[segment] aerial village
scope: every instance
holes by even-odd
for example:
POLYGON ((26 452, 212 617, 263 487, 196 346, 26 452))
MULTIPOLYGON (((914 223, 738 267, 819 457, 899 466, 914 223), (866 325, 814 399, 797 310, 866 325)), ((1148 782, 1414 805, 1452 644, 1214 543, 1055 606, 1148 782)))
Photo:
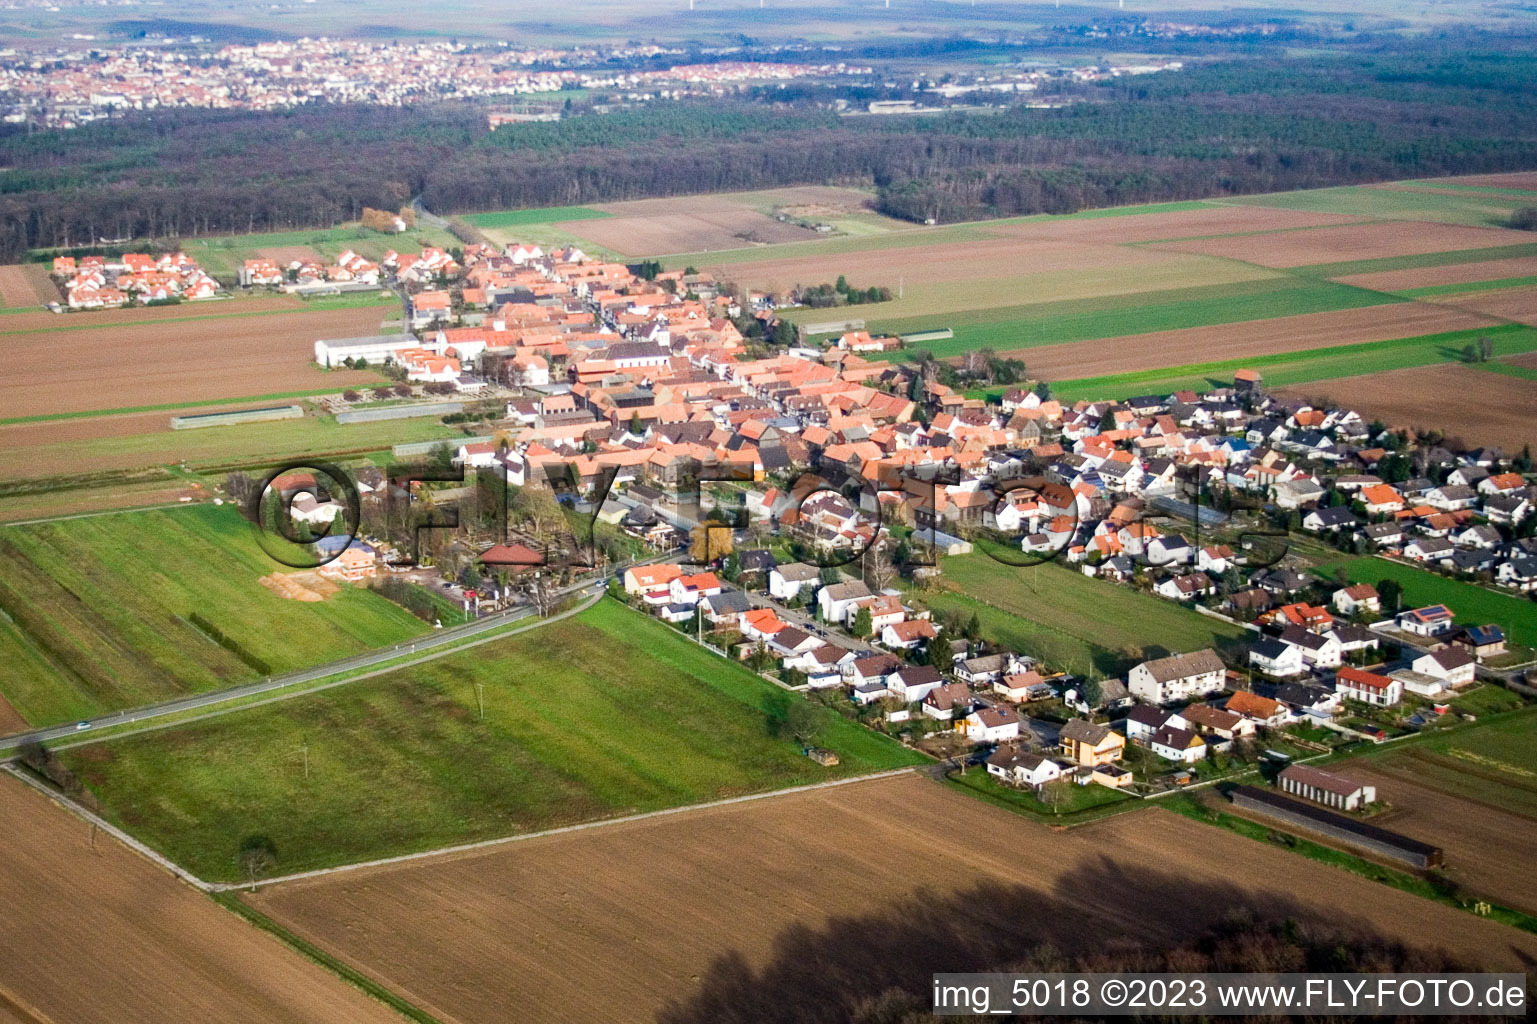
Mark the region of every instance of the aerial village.
MULTIPOLYGON (((1316 408, 1268 395, 1259 372, 1239 371, 1229 387, 1064 406, 1045 386, 1009 388, 991 401, 936 382, 919 365, 868 360, 905 342, 853 330, 812 345, 778 316, 775 296, 740 290, 705 273, 605 262, 571 248, 464 246, 461 260, 441 250, 388 254, 378 270, 406 296, 410 334, 316 341, 315 361, 324 367, 386 366, 409 386, 496 404, 484 434, 435 451, 469 478, 501 480, 514 492, 559 491, 613 539, 610 592, 767 677, 929 752, 1051 802, 1076 783, 1150 795, 1273 763, 1282 789, 1333 809, 1356 812, 1376 797, 1303 762, 1343 743, 1380 742, 1464 720, 1450 700, 1484 680, 1517 687, 1532 651, 1507 635, 1508 624, 1473 619, 1452 601, 1414 606, 1390 569, 1416 565, 1516 595, 1537 589, 1530 455, 1417 444, 1346 409, 1316 408), (1113 673, 1089 664, 1051 664, 992 635, 977 617, 937 608, 949 557, 963 555, 1021 574, 1049 561, 1098 587, 1140 591, 1234 628, 1238 641, 1142 658, 1113 673), (1362 556, 1369 568, 1354 580, 1330 562, 1362 556)), ((470 609, 494 606, 550 547, 547 528, 514 515, 510 534, 442 570, 439 585, 470 609)), ((355 540, 328 571, 357 582, 391 571, 388 542, 355 540)), ((308 498, 292 515, 329 522, 340 506, 308 498)), ((258 287, 273 268, 248 263, 244 279, 258 287)))

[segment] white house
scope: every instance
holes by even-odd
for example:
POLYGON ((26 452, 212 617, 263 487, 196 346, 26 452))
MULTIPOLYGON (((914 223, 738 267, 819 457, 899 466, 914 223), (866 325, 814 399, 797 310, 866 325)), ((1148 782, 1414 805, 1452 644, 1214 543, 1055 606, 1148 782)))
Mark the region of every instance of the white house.
POLYGON ((1018 715, 1012 708, 1004 705, 979 708, 968 715, 962 724, 967 737, 976 742, 989 742, 994 743, 1019 737, 1020 720, 1018 715))
POLYGON ((937 670, 931 666, 909 666, 887 675, 885 685, 892 695, 907 703, 912 703, 920 701, 944 684, 945 680, 937 670))
POLYGON ((1461 647, 1447 646, 1422 655, 1411 661, 1411 668, 1415 671, 1442 680, 1445 684, 1454 688, 1465 686, 1473 682, 1476 674, 1476 659, 1461 647))
POLYGON ((1336 590, 1331 597, 1333 607, 1343 615, 1352 616, 1358 613, 1380 613, 1381 609, 1380 597, 1372 584, 1362 583, 1336 590))
POLYGON ((1061 768, 1055 761, 1032 753, 1011 748, 1001 748, 987 759, 987 769, 988 773, 1012 785, 1029 787, 1036 790, 1061 776, 1061 768))
POLYGON ((1213 650, 1207 649, 1187 654, 1180 654, 1145 662, 1132 669, 1128 676, 1128 690, 1134 696, 1152 703, 1161 703, 1200 696, 1221 690, 1225 680, 1225 666, 1213 650))
POLYGON ((821 573, 816 567, 804 563, 794 562, 775 567, 769 574, 769 588, 771 596, 782 601, 792 601, 801 594, 803 588, 808 586, 815 587, 821 573))
POLYGON ((846 621, 848 610, 861 600, 872 596, 866 584, 860 579, 821 587, 817 594, 818 606, 823 622, 838 623, 846 621))
POLYGON ((1342 667, 1336 675, 1336 692, 1343 698, 1353 699, 1376 706, 1394 706, 1402 699, 1403 683, 1397 679, 1349 667, 1342 667))
POLYGON ((1283 678, 1301 675, 1308 671, 1301 648, 1272 638, 1265 638, 1252 645, 1249 652, 1249 663, 1269 676, 1283 678))
POLYGON ((1168 760, 1183 763, 1194 763, 1204 759, 1207 753, 1206 741, 1199 735, 1187 729, 1166 725, 1153 733, 1148 742, 1149 747, 1158 755, 1168 760))

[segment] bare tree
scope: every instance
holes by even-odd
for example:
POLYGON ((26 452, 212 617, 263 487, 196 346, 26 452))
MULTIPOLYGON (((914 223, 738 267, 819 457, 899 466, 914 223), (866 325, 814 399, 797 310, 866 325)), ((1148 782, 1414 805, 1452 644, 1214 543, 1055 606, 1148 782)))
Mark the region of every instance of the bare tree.
POLYGON ((258 877, 266 873, 276 864, 277 854, 275 845, 269 837, 258 833, 247 837, 241 842, 238 853, 238 861, 247 878, 253 891, 258 877))

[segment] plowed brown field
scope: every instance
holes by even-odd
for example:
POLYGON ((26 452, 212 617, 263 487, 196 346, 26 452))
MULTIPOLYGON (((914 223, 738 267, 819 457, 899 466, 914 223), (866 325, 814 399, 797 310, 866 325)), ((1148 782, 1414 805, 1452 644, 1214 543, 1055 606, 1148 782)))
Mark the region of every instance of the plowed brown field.
POLYGON ((1459 309, 1468 310, 1525 324, 1537 326, 1537 287, 1528 286, 1517 288, 1462 295, 1440 297, 1427 300, 1454 306, 1459 309))
POLYGON ((1437 429, 1469 445, 1496 445, 1515 453, 1528 443, 1537 446, 1537 386, 1530 380, 1450 363, 1303 384, 1282 392, 1301 398, 1324 397, 1358 411, 1368 419, 1379 419, 1393 427, 1437 429))
POLYGON ((1537 172, 1515 172, 1465 176, 1447 180, 1451 183, 1472 186, 1506 189, 1537 191, 1537 172))
POLYGON ((1340 282, 1365 288, 1384 291, 1395 291, 1423 287, 1478 282, 1537 275, 1537 257, 1523 257, 1451 265, 1352 275, 1334 279, 1340 282))
POLYGON ((1400 303, 1375 307, 1319 313, 1022 349, 1007 353, 1025 359, 1031 374, 1047 380, 1062 380, 1169 367, 1240 357, 1305 350, 1346 344, 1386 340, 1489 326, 1491 319, 1457 309, 1414 303, 1400 303))
POLYGON ((884 985, 895 969, 903 980, 955 966, 955 948, 983 931, 995 955, 1049 941, 1073 949, 1115 934, 1160 941, 1189 934, 1246 905, 1269 915, 1320 919, 1343 931, 1374 930, 1409 942, 1442 946, 1468 960, 1513 967, 1537 952, 1536 938, 1154 808, 1064 832, 1055 831, 913 775, 533 840, 485 851, 277 885, 248 898, 259 908, 440 1016, 472 1024, 500 1024, 515 1006, 520 1020, 648 1021, 668 999, 688 999, 772 963, 788 973, 833 972, 841 986, 884 985))
POLYGON ((593 205, 615 215, 609 218, 580 220, 555 226, 629 257, 740 248, 755 243, 769 244, 813 240, 820 237, 815 231, 770 217, 729 196, 708 195, 593 205))
MULTIPOLYGON (((78 330, 35 330, 0 334, 0 357, 10 369, 0 380, 0 406, 12 417, 152 405, 365 384, 379 379, 373 372, 336 371, 324 374, 312 363, 314 340, 378 333, 380 309, 366 308, 289 312, 188 321, 169 319, 154 323, 133 322, 78 330)), ((73 326, 96 322, 82 316, 50 316, 50 327, 73 326)), ((0 330, 11 327, 9 316, 0 330)))
POLYGON ((1537 878, 1529 868, 1537 857, 1537 823, 1513 813, 1428 789, 1415 783, 1413 762, 1405 760, 1400 771, 1391 762, 1343 762, 1330 767, 1332 772, 1377 788, 1378 799, 1391 805, 1392 810, 1372 819, 1372 823, 1444 848, 1448 874, 1472 891, 1494 901, 1532 913, 1537 911, 1537 878))
MULTIPOLYGON (((91 849, 89 827, 9 775, 0 777, 0 828, 7 838, 0 850, 0 906, 5 907, 5 927, 0 929, 0 992, 8 996, 16 1019, 123 1024, 282 1024, 400 1024, 394 1013, 103 834, 91 849)), ((1 1021, 7 999, 0 996, 1 1021)))
POLYGON ((1266 234, 1154 244, 1155 248, 1231 258, 1270 268, 1280 268, 1530 243, 1531 233, 1497 228, 1481 228, 1422 222, 1380 222, 1266 234))
POLYGON ((42 305, 59 298, 59 294, 48 279, 46 268, 40 264, 23 264, 19 265, 0 265, 0 303, 9 308, 16 309, 42 305))

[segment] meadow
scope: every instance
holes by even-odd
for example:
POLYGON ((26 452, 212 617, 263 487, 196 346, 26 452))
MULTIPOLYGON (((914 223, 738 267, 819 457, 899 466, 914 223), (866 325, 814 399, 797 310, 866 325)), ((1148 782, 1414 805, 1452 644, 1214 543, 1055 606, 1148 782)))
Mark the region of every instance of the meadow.
POLYGON ((1342 568, 1352 583, 1365 582, 1375 584, 1384 579, 1392 579, 1403 585, 1404 607, 1418 607, 1430 604, 1444 604, 1451 608, 1459 625, 1499 624, 1506 632, 1508 640, 1530 646, 1537 642, 1537 603, 1470 583, 1445 577, 1410 565, 1381 558, 1343 556, 1319 564, 1312 572, 1325 578, 1331 578, 1342 568))
POLYGON ((270 836, 278 848, 281 872, 299 871, 808 783, 917 763, 922 757, 818 705, 819 745, 840 753, 841 765, 821 768, 772 727, 791 700, 801 700, 692 643, 665 625, 608 600, 574 617, 375 679, 179 727, 64 751, 113 820, 206 879, 238 879, 234 856, 241 838, 254 832, 270 836))
POLYGON ((1094 671, 1104 675, 1121 674, 1138 662, 1176 652, 1233 645, 1246 634, 1242 627, 1211 618, 1150 594, 1084 576, 1079 571, 1053 563, 1023 568, 1002 564, 982 553, 944 558, 942 588, 919 595, 921 600, 940 611, 978 617, 984 634, 1007 647, 1038 658, 1051 668, 1080 675, 1094 671))
POLYGON ((1223 201, 1240 205, 1356 215, 1380 219, 1417 221, 1491 227, 1504 225, 1516 207, 1529 204, 1537 195, 1501 190, 1468 187, 1448 187, 1444 182, 1431 180, 1360 186, 1347 186, 1236 198, 1223 201))
POLYGON ((258 583, 260 577, 283 568, 260 548, 248 523, 230 506, 205 506, 119 513, 0 528, 0 659, 9 667, 0 682, 0 693, 33 726, 60 723, 311 666, 420 635, 427 626, 399 607, 364 589, 346 587, 326 602, 301 603, 279 598, 258 583))
MULTIPOLYGON (((952 315, 919 317, 898 320, 870 319, 870 329, 881 334, 900 334, 939 327, 952 327, 955 338, 921 345, 938 358, 951 358, 985 346, 1008 352, 1040 346, 1226 324, 1304 314, 1384 305, 1403 301, 1393 296, 1330 282, 1311 282, 1288 277, 1229 283, 992 309, 952 315)), ((892 362, 911 358, 911 353, 900 350, 875 356, 892 362)))

